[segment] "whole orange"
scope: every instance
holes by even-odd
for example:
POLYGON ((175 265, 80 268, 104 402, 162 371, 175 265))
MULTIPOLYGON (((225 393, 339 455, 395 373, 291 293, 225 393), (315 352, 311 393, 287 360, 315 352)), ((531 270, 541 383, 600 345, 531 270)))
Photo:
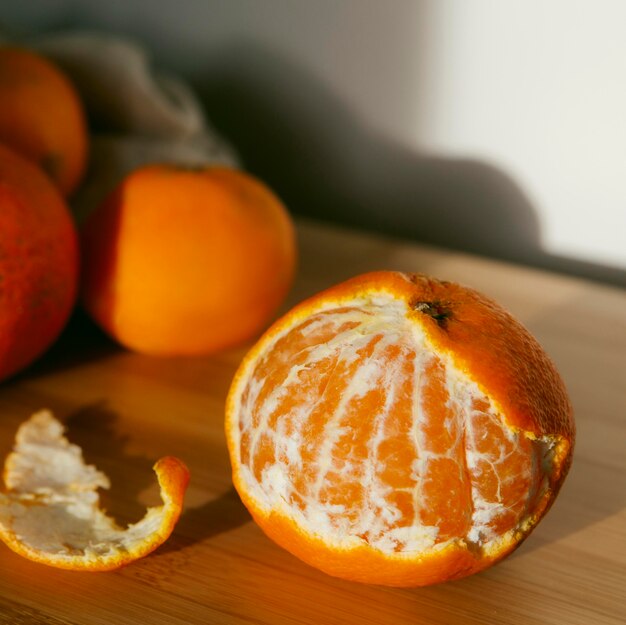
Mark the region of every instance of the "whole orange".
POLYGON ((0 380, 22 369, 43 352, 55 339, 68 319, 75 300, 78 277, 78 243, 74 225, 67 206, 56 188, 44 173, 29 161, 0 144, 0 380))
POLYGON ((575 426, 565 387, 552 362, 527 330, 499 305, 469 288, 419 275, 379 272, 360 276, 321 293, 294 308, 268 330, 242 362, 231 388, 226 407, 226 430, 235 486, 257 523, 275 541, 306 562, 330 574, 356 581, 399 586, 419 586, 459 578, 487 568, 515 549, 543 517, 557 495, 571 462, 575 426))
POLYGON ((56 65, 39 55, 27 50, 3 46, 0 50, 0 141, 37 163, 52 179, 65 196, 71 194, 82 178, 87 160, 88 138, 84 111, 77 92, 69 80, 56 65))
POLYGON ((87 310, 101 327, 122 344, 136 351, 161 355, 182 355, 207 354, 248 340, 264 328, 284 299, 293 279, 296 253, 294 230, 288 213, 276 196, 261 182, 240 171, 226 168, 191 169, 168 165, 144 166, 130 174, 99 208, 86 219, 82 236, 84 265, 82 299, 87 310))

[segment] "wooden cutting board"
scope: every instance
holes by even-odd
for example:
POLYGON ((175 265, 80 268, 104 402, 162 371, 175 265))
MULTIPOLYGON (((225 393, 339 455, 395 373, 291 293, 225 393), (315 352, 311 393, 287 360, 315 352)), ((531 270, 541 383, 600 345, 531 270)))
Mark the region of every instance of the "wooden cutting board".
POLYGON ((83 447, 87 460, 104 470, 112 479, 112 491, 103 494, 104 505, 123 522, 138 520, 147 505, 158 503, 158 491, 151 467, 156 458, 172 453, 187 461, 192 475, 184 513, 171 539, 154 554, 118 572, 93 574, 60 571, 27 561, 0 545, 0 623, 109 624, 117 625, 235 623, 345 624, 349 623, 506 624, 605 625, 626 622, 626 293, 617 289, 493 261, 299 221, 301 260, 299 277, 286 307, 325 287, 357 273, 379 268, 418 271, 469 284, 498 300, 526 324, 553 357, 570 390, 576 413, 578 438, 573 469, 555 506, 524 545, 502 564, 471 578, 430 588, 405 590, 366 586, 334 579, 305 565, 269 541, 254 524, 232 488, 223 430, 223 406, 230 380, 246 347, 199 359, 158 359, 125 352, 108 341, 83 317, 77 316, 52 351, 27 373, 0 386, 0 458, 10 450, 17 426, 38 408, 50 408, 67 425, 69 438, 83 447))

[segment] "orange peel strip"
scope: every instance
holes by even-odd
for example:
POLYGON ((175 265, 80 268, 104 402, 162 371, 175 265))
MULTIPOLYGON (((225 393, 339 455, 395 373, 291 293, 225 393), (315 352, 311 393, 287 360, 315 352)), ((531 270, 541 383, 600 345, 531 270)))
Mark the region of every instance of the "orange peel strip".
POLYGON ((153 467, 158 479, 163 505, 148 509, 143 519, 123 529, 99 507, 98 488, 110 488, 109 478, 93 466, 85 464, 81 448, 72 444, 63 436, 64 426, 48 411, 39 411, 19 427, 14 450, 5 460, 4 479, 7 491, 0 494, 0 538, 15 552, 31 560, 58 568, 88 571, 106 571, 124 566, 148 554, 164 543, 171 534, 181 514, 184 496, 189 480, 189 471, 182 461, 174 457, 162 457, 153 467))

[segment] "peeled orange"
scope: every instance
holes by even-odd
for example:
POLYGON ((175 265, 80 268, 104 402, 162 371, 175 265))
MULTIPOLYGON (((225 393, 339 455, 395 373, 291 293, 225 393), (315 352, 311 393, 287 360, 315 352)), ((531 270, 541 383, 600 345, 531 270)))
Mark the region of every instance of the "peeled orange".
POLYGON ((234 379, 227 401, 226 430, 235 486, 257 523, 271 538, 304 561, 332 575, 363 582, 400 586, 420 586, 458 578, 483 570, 514 550, 536 525, 555 499, 571 463, 575 427, 565 387, 551 360, 525 328, 497 304, 472 289, 419 275, 379 272, 360 276, 321 293, 297 306, 273 325, 245 357, 234 379))
POLYGON ((132 172, 85 222, 82 235, 83 269, 82 299, 87 310, 101 327, 122 344, 136 351, 158 355, 194 355, 207 354, 248 340, 265 329, 285 297, 293 279, 296 253, 294 229, 289 214, 272 191, 253 177, 235 169, 212 167, 192 169, 169 165, 149 165, 132 172))

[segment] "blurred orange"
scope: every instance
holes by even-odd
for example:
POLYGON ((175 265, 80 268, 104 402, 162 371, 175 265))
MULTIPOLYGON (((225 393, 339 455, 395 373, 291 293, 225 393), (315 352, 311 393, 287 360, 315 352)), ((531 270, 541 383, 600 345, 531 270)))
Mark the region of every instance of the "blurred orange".
POLYGON ((19 48, 6 47, 0 49, 0 140, 37 164, 49 175, 65 196, 69 196, 79 183, 84 172, 87 159, 88 139, 85 117, 80 99, 73 86, 59 68, 38 54, 19 48))
POLYGON ((41 170, 23 157, 0 145, 0 380, 22 369, 43 352, 58 335, 68 318, 74 303, 78 278, 78 244, 74 225, 67 206, 59 192, 41 170))
POLYGON ((189 169, 170 165, 152 165, 140 168, 130 175, 86 221, 82 235, 84 265, 82 299, 87 310, 101 327, 125 346, 140 352, 163 355, 205 354, 246 341, 264 329, 286 296, 294 275, 296 252, 294 231, 290 217, 278 198, 261 182, 237 170, 222 168, 189 169))

